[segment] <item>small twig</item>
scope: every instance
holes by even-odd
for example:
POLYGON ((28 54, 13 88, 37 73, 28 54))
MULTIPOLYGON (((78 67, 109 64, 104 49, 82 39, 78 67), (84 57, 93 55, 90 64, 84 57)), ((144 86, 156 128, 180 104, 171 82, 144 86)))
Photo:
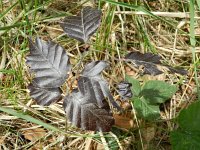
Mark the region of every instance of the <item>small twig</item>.
POLYGON ((132 103, 131 102, 132 107, 133 115, 134 113, 134 118, 135 118, 138 129, 138 131, 139 135, 142 148, 142 150, 144 150, 144 146, 141 132, 139 125, 138 118, 137 120, 136 112, 132 103))
MULTIPOLYGON (((179 18, 190 18, 189 12, 149 12, 152 14, 158 16, 166 17, 179 18)), ((119 14, 134 15, 148 15, 148 13, 141 11, 135 11, 137 12, 131 11, 115 11, 115 14, 119 14)), ((200 19, 200 17, 196 15, 195 18, 196 19, 200 19)))
POLYGON ((182 21, 181 21, 178 25, 176 29, 175 33, 174 37, 175 36, 173 47, 173 49, 171 57, 171 63, 172 61, 175 65, 175 63, 173 59, 176 49, 177 41, 178 28, 179 29, 183 26, 185 25, 186 21, 184 20, 182 21))
MULTIPOLYGON (((6 51, 4 49, 2 52, 2 57, 0 66, 0 70, 5 68, 6 62, 6 51)), ((0 79, 1 81, 3 77, 3 73, 1 72, 0 72, 0 79)))
MULTIPOLYGON (((189 50, 184 50, 186 51, 182 50, 176 48, 176 51, 174 51, 174 55, 176 55, 176 57, 185 57, 186 56, 191 57, 191 53, 193 53, 189 50)), ((171 48, 167 48, 156 46, 157 49, 164 52, 173 53, 173 47, 171 48)), ((196 50, 197 48, 196 53, 200 53, 200 51, 197 47, 196 50)))
MULTIPOLYGON (((86 143, 84 147, 84 150, 90 150, 90 147, 92 143, 92 139, 93 138, 90 137, 86 138, 86 143)), ((93 131, 89 134, 92 135, 94 134, 94 131, 93 131)))

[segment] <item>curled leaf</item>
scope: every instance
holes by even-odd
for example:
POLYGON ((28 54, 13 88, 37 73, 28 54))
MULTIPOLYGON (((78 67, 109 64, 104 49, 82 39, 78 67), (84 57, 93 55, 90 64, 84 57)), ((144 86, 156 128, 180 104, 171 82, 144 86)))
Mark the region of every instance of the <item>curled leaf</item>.
POLYGON ((140 65, 144 67, 144 74, 157 75, 163 73, 158 67, 159 65, 168 68, 169 71, 173 73, 177 73, 182 75, 186 75, 187 73, 187 71, 183 69, 178 69, 167 65, 163 65, 161 62, 161 57, 158 55, 150 53, 147 53, 143 54, 139 52, 131 52, 125 56, 125 59, 131 61, 138 69, 140 65))
POLYGON ((187 75, 188 71, 180 68, 175 68, 168 66, 169 71, 173 73, 177 73, 183 75, 187 75))
POLYGON ((100 24, 101 16, 101 11, 97 9, 88 6, 84 8, 83 8, 80 13, 76 16, 72 16, 66 17, 62 23, 60 23, 61 26, 65 32, 68 36, 77 40, 81 42, 82 42, 86 43, 90 37, 91 36, 95 33, 100 24))
POLYGON ((132 97, 133 95, 131 89, 132 84, 128 82, 124 81, 122 82, 120 82, 117 86, 117 91, 122 98, 124 99, 128 99, 132 97))

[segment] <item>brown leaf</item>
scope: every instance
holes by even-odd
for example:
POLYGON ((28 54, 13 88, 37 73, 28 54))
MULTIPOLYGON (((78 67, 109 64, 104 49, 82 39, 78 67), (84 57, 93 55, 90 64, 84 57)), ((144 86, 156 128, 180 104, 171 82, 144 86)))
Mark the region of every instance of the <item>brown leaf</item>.
POLYGON ((45 136, 46 132, 43 128, 37 128, 35 129, 29 129, 24 131, 23 134, 25 138, 26 139, 32 141, 34 141, 45 136))
POLYGON ((129 76, 136 76, 137 75, 136 71, 132 70, 130 67, 126 67, 125 70, 126 70, 126 74, 129 76))
POLYGON ((0 136, 0 145, 3 144, 6 137, 7 136, 0 136))
POLYGON ((130 129, 134 127, 133 115, 132 115, 130 111, 128 114, 118 115, 120 114, 114 114, 113 116, 115 120, 115 126, 126 129, 130 129))

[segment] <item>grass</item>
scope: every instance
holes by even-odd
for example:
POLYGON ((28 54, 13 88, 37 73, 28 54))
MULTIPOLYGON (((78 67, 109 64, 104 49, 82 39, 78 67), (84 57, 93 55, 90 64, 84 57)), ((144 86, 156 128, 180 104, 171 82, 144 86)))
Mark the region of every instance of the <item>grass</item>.
POLYGON ((195 2, 194 0, 190 0, 190 39, 192 54, 193 61, 194 67, 195 80, 197 87, 197 92, 199 101, 200 99, 200 91, 199 87, 200 85, 198 80, 198 76, 197 67, 198 69, 197 61, 199 61, 197 57, 196 59, 196 52, 195 48, 196 44, 195 33, 195 17, 194 19, 195 14, 195 10, 194 6, 195 2))
MULTIPOLYGON (((23 149, 45 147, 48 149, 56 149, 62 147, 68 149, 99 149, 104 146, 110 149, 170 149, 169 132, 175 128, 173 120, 181 110, 200 97, 199 80, 199 58, 200 48, 198 31, 200 31, 199 20, 196 16, 196 12, 200 10, 200 4, 198 0, 182 1, 171 1, 166 2, 160 1, 145 2, 137 1, 128 1, 101 0, 95 5, 102 10, 102 23, 96 35, 91 38, 89 51, 82 53, 84 46, 64 35, 58 23, 62 19, 66 16, 77 13, 83 5, 89 4, 89 1, 74 1, 75 5, 71 6, 71 1, 56 0, 56 2, 51 0, 44 1, 36 0, 31 1, 19 0, 8 1, 0 0, 0 102, 0 147, 3 149, 23 149), (159 80, 163 80, 172 84, 178 84, 180 89, 173 98, 162 106, 162 120, 158 123, 145 122, 134 115, 132 119, 135 125, 128 129, 123 129, 114 126, 112 132, 101 135, 98 133, 83 131, 67 126, 66 120, 62 106, 62 101, 49 107, 44 108, 37 105, 30 99, 27 86, 31 79, 25 61, 25 57, 29 50, 27 37, 34 37, 39 36, 45 40, 52 39, 62 45, 70 56, 75 71, 79 72, 88 61, 95 60, 105 60, 110 62, 110 68, 103 74, 108 80, 114 95, 119 103, 123 103, 117 94, 114 85, 123 80, 126 74, 130 75, 142 81, 154 79, 159 80), (136 50, 142 52, 151 52, 159 54, 164 60, 166 64, 184 68, 190 71, 187 76, 181 76, 174 74, 165 73, 159 76, 154 77, 150 76, 141 76, 139 71, 120 61, 116 64, 116 60, 121 60, 128 52, 136 50), (31 140, 25 136, 25 131, 31 133, 43 128, 42 137, 35 135, 37 140, 31 140), (189 12, 190 14, 186 19, 171 15, 172 12, 182 13, 189 12), (63 2, 65 7, 59 7, 59 4, 63 6, 63 2), (165 16, 159 15, 165 12, 165 16)), ((68 84, 63 86, 63 91, 70 90, 77 85, 73 82, 73 84, 68 84)), ((67 82, 73 81, 78 77, 71 76, 67 82)))

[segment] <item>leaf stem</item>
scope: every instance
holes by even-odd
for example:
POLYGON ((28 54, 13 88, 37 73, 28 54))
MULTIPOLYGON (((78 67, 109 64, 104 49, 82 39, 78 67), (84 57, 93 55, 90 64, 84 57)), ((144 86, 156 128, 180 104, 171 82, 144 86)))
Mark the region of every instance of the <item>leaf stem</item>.
POLYGON ((144 146, 142 137, 141 132, 139 127, 139 123, 136 115, 136 111, 135 111, 132 101, 131 103, 132 109, 134 116, 135 121, 136 119, 137 128, 138 126, 138 131, 139 135, 142 148, 142 150, 144 150, 144 146))

